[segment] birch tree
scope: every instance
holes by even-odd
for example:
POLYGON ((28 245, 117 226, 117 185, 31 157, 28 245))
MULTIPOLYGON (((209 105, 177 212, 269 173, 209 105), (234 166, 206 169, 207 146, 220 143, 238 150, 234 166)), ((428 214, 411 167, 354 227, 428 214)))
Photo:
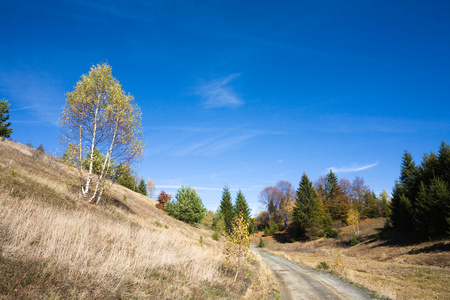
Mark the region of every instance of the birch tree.
POLYGON ((60 120, 62 132, 62 142, 71 144, 76 153, 75 163, 79 170, 79 178, 82 197, 92 203, 99 203, 103 194, 106 183, 106 175, 112 166, 112 162, 129 164, 142 155, 144 145, 141 139, 142 134, 141 123, 141 113, 132 96, 124 92, 121 85, 112 75, 112 69, 108 64, 104 63, 92 67, 88 74, 82 75, 73 91, 66 94, 67 98, 66 104, 62 110, 62 115, 60 120), (96 147, 104 157, 99 175, 93 175, 94 151, 96 147), (88 172, 83 172, 83 160, 88 152, 88 172))

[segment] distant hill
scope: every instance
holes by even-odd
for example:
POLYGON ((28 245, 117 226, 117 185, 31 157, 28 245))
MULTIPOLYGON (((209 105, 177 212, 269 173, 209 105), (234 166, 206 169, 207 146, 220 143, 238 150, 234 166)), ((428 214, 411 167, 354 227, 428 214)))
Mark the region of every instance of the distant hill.
POLYGON ((111 298, 166 299, 209 299, 270 298, 272 288, 267 271, 257 262, 252 266, 250 278, 233 282, 234 276, 222 270, 222 242, 211 239, 212 231, 200 226, 194 227, 174 219, 155 207, 155 200, 116 184, 112 185, 100 205, 92 205, 81 199, 76 169, 65 165, 57 158, 24 145, 3 139, 0 143, 0 298, 26 298, 101 299, 111 298), (203 246, 199 241, 202 236, 203 246))

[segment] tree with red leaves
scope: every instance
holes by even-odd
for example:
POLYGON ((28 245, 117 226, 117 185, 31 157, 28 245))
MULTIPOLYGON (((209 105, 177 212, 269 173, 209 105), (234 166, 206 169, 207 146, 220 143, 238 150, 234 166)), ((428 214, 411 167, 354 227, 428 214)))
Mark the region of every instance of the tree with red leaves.
POLYGON ((172 196, 166 193, 165 191, 160 191, 162 192, 158 195, 157 200, 159 203, 156 204, 156 207, 161 210, 166 211, 166 203, 171 200, 172 196))

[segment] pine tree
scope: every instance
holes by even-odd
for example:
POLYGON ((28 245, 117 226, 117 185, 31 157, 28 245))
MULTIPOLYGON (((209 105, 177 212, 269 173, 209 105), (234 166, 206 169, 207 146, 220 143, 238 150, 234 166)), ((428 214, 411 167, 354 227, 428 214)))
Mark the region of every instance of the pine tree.
POLYGON ((180 220, 190 224, 199 223, 203 218, 206 213, 206 208, 204 207, 202 202, 195 190, 188 186, 182 186, 177 192, 175 197, 175 201, 169 202, 167 206, 167 210, 168 214, 180 220))
POLYGON ((323 235, 323 225, 324 211, 318 195, 309 179, 304 172, 297 190, 297 196, 293 213, 293 218, 296 223, 298 230, 298 234, 301 236, 306 236, 309 231, 308 238, 314 238, 323 235))
POLYGON ((9 109, 11 104, 5 99, 4 99, 0 101, 0 137, 10 138, 11 135, 14 129, 10 127, 11 123, 6 121, 10 120, 9 119, 9 109))
POLYGON ((139 185, 137 187, 137 192, 142 194, 146 196, 147 196, 147 190, 146 185, 144 179, 141 179, 139 185))
POLYGON ((233 220, 234 214, 232 201, 228 186, 225 186, 223 190, 221 203, 220 204, 218 213, 225 223, 225 229, 227 233, 231 232, 233 225, 233 220))
POLYGON ((239 190, 236 197, 235 207, 234 208, 234 212, 235 216, 243 215, 242 216, 246 222, 247 221, 251 218, 250 209, 246 201, 245 197, 241 191, 242 190, 239 190))

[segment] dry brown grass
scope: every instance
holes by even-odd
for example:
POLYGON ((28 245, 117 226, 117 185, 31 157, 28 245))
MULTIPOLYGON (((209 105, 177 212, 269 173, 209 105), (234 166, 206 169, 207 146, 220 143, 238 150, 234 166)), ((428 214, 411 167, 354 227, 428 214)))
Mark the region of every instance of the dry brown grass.
POLYGON ((241 278, 234 283, 233 276, 222 271, 222 243, 212 240, 212 231, 203 227, 194 227, 174 219, 154 207, 154 200, 131 191, 121 186, 115 185, 108 191, 105 203, 98 206, 88 204, 80 199, 76 179, 77 171, 66 166, 50 155, 34 155, 34 150, 26 146, 8 141, 0 141, 0 298, 56 298, 89 299, 117 298, 162 299, 240 299, 272 299, 274 284, 269 271, 257 260, 250 267, 251 278, 241 278), (198 243, 201 235, 203 239, 203 247, 198 243))
MULTIPOLYGON (((330 272, 375 292, 374 296, 393 299, 447 299, 450 294, 450 240, 431 241, 417 244, 393 244, 383 238, 384 219, 361 221, 361 243, 353 247, 349 247, 353 229, 349 226, 340 228, 338 239, 321 239, 307 242, 279 243, 272 237, 262 237, 268 250, 276 254, 287 258, 309 267, 316 268, 319 263, 326 262, 330 267, 330 272)), ((259 240, 258 236, 252 241, 255 245, 259 240)))

